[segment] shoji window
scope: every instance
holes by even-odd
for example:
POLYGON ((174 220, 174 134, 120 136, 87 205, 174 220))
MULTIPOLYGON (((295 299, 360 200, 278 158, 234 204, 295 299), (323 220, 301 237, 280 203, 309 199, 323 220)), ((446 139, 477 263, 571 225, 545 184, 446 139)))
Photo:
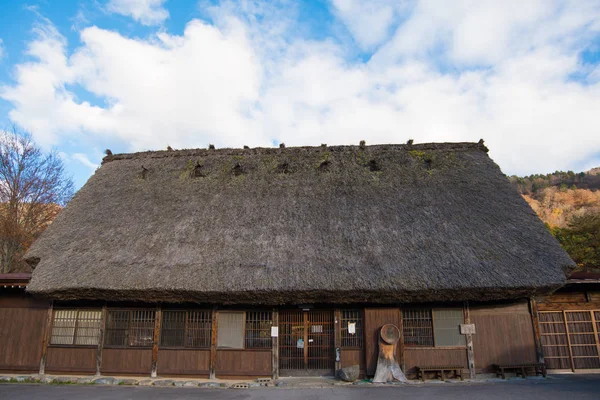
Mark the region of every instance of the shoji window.
POLYGON ((54 313, 51 338, 50 344, 55 345, 93 346, 98 345, 100 334, 100 329, 102 317, 102 311, 96 310, 56 309, 54 313))
POLYGON ((462 309, 435 309, 433 312, 433 320, 435 344, 436 347, 442 347, 465 346, 466 344, 464 335, 460 334, 459 325, 464 323, 464 315, 462 309))
POLYGON ((217 315, 218 326, 217 343, 218 347, 225 348, 242 349, 244 345, 245 317, 245 312, 219 312, 217 315))
POLYGON ((463 309, 454 308, 456 309, 404 309, 402 312, 404 343, 408 346, 433 347, 454 347, 465 346, 465 340, 464 336, 460 334, 459 325, 464 323, 463 309))

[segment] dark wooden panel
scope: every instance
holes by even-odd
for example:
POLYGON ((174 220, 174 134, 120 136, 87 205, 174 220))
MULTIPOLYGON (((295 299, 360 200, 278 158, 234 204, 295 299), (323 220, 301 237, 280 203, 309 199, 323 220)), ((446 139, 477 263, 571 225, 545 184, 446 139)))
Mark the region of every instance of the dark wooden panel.
POLYGON ((538 311, 552 311, 575 310, 596 310, 600 309, 600 302, 589 302, 584 303, 538 303, 538 311))
POLYGON ((266 350, 254 351, 244 350, 217 350, 216 359, 216 373, 217 377, 224 376, 236 376, 240 375, 249 376, 271 376, 272 369, 271 362, 271 349, 266 350))
POLYGON ((361 349, 347 349, 341 348, 341 368, 355 365, 359 365, 360 367, 361 374, 365 374, 365 364, 364 351, 361 349))
POLYGON ((28 371, 33 372, 38 371, 41 357, 43 336, 45 329, 45 325, 47 313, 47 308, 0 308, 0 336, 1 340, 0 349, 0 370, 28 371))
POLYGON ((142 349, 112 349, 104 347, 103 351, 101 373, 126 374, 136 374, 149 375, 151 371, 152 357, 152 348, 142 349))
POLYGON ((543 301, 545 303, 582 303, 587 301, 586 294, 583 292, 573 292, 569 293, 557 293, 550 295, 544 296, 543 301))
POLYGON ((440 349, 430 348, 425 349, 417 348, 405 347, 405 351, 404 356, 406 369, 405 374, 416 374, 415 366, 460 365, 467 369, 468 367, 466 349, 448 349, 438 348, 440 349))
POLYGON ((536 362, 535 342, 532 323, 527 303, 516 303, 511 306, 480 306, 471 309, 471 319, 476 328, 476 333, 473 338, 476 372, 493 372, 492 363, 513 363, 536 362))
POLYGON ((72 348, 62 347, 49 347, 47 353, 46 368, 46 372, 61 372, 96 373, 96 361, 97 347, 72 348))
POLYGON ((0 290, 0 308, 39 308, 48 309, 50 305, 49 301, 37 300, 33 298, 33 297, 21 291, 16 291, 12 292, 4 291, 0 290))
POLYGON ((176 349, 178 350, 159 349, 158 358, 157 371, 159 375, 204 375, 208 376, 209 370, 210 350, 176 349))
MULTIPOLYGON (((369 308, 365 310, 365 319, 364 323, 365 329, 365 346, 366 368, 367 375, 374 375, 377 365, 378 343, 378 336, 380 328, 386 324, 393 324, 401 328, 400 314, 398 308, 369 308)), ((399 356, 397 360, 401 360, 399 356)))
POLYGON ((588 292, 588 298, 590 302, 594 302, 598 304, 600 304, 600 292, 588 292))

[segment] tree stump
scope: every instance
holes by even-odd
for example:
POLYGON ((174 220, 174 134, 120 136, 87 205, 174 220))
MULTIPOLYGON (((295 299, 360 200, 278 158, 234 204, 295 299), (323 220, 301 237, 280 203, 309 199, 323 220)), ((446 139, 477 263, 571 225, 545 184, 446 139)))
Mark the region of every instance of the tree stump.
POLYGON ((381 328, 378 343, 379 341, 379 351, 377 367, 373 381, 375 383, 382 383, 391 382, 394 380, 400 381, 406 383, 407 381, 396 359, 396 353, 397 343, 400 337, 400 331, 394 324, 386 324, 381 328))

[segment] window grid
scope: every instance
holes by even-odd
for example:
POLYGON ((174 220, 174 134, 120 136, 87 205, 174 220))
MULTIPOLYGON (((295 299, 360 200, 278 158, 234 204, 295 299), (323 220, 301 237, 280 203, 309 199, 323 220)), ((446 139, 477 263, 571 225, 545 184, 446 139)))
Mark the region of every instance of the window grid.
POLYGON ((363 348, 363 323, 362 312, 359 310, 341 310, 341 346, 346 347, 363 348), (350 334, 348 327, 350 323, 355 323, 355 334, 350 334))
POLYGON ((264 311, 250 311, 246 313, 245 338, 244 342, 245 344, 245 348, 270 348, 272 345, 271 331, 272 323, 272 313, 264 311))
POLYGON ((178 310, 176 311, 163 311, 161 331, 161 347, 209 348, 210 348, 210 343, 212 323, 212 311, 192 311, 178 310))
POLYGON ((151 347, 153 344, 155 317, 155 311, 145 310, 109 310, 107 317, 106 334, 105 345, 115 347, 151 347))
POLYGON ((431 309, 403 309, 402 314, 404 344, 408 346, 434 347, 433 332, 433 325, 431 309))
POLYGON ((96 346, 99 342, 102 313, 100 310, 55 310, 53 319, 52 332, 50 344, 55 345, 96 346))

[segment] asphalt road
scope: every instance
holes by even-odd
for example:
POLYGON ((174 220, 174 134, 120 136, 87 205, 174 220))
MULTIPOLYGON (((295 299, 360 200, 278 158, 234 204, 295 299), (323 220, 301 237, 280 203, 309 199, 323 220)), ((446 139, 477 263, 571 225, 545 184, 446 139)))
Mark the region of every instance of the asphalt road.
POLYGON ((254 389, 224 389, 152 387, 69 385, 5 384, 0 384, 0 399, 23 400, 41 399, 54 400, 72 400, 76 399, 99 400, 125 399, 132 400, 173 399, 257 400, 284 399, 345 399, 356 400, 402 398, 407 399, 459 399, 463 400, 478 399, 518 399, 571 400, 600 399, 600 375, 561 375, 547 380, 534 380, 468 384, 448 383, 408 386, 376 387, 361 386, 355 387, 337 387, 321 389, 298 389, 276 388, 254 389))

